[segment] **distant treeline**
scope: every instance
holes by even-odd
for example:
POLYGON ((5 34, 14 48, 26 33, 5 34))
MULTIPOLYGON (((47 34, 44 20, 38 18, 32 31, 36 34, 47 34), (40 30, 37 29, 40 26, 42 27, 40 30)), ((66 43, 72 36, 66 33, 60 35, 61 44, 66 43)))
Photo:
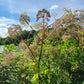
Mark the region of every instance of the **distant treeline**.
POLYGON ((0 45, 2 45, 13 44, 18 45, 21 41, 22 40, 21 37, 25 40, 29 39, 28 40, 29 45, 33 40, 35 36, 34 32, 38 33, 37 32, 39 31, 32 30, 34 31, 30 31, 24 30, 21 35, 22 36, 17 35, 13 38, 9 37, 3 38, 0 37, 0 45))

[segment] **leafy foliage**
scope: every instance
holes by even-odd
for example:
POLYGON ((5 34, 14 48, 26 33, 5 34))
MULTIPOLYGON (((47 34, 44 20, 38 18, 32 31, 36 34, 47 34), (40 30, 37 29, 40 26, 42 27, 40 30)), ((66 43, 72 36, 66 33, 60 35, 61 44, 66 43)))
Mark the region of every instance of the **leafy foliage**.
MULTIPOLYGON (((0 45, 5 45, 9 44, 7 45, 12 44, 19 45, 19 44, 22 40, 21 41, 21 37, 25 40, 27 40, 27 39, 30 41, 28 41, 29 44, 33 41, 35 36, 33 32, 35 32, 33 31, 27 31, 25 30, 21 32, 23 33, 19 36, 20 35, 15 35, 15 37, 13 38, 9 37, 3 38, 0 37, 0 45), (29 38, 28 38, 29 35, 29 38)), ((39 31, 35 31, 37 33, 39 31)))
MULTIPOLYGON (((35 37, 33 41, 32 42, 32 38, 27 38, 26 40, 22 39, 22 40, 19 44, 20 49, 13 44, 4 46, 4 51, 1 55, 0 53, 0 83, 3 84, 83 84, 84 82, 84 36, 83 19, 83 15, 84 11, 82 10, 77 10, 72 13, 72 11, 65 8, 66 13, 62 18, 58 19, 56 19, 55 23, 53 23, 54 28, 49 29, 49 27, 45 25, 45 21, 47 18, 49 22, 50 15, 48 11, 44 9, 38 12, 37 16, 37 20, 42 19, 41 27, 39 29, 38 27, 39 31, 37 34, 35 31, 33 31, 36 36, 35 37), (79 12, 80 14, 77 13, 79 12)), ((30 19, 29 21, 29 16, 28 16, 25 14, 21 14, 20 21, 22 24, 23 25, 29 25, 30 19)), ((30 26, 32 30, 33 30, 33 26, 30 26)), ((21 37, 24 38, 24 35, 21 37)), ((32 33, 31 36, 29 37, 32 37, 32 33)))

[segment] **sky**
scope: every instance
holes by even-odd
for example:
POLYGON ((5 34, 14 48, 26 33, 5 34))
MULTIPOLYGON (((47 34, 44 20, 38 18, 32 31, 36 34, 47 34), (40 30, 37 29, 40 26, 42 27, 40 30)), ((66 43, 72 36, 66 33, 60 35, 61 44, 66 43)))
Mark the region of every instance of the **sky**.
MULTIPOLYGON (((20 24, 19 22, 19 18, 21 13, 26 12, 28 16, 30 16, 31 21, 30 24, 34 23, 35 21, 36 23, 36 15, 39 9, 40 10, 44 8, 46 9, 51 13, 49 14, 57 13, 57 18, 61 17, 63 14, 64 13, 62 9, 65 8, 71 8, 73 10, 80 9, 84 9, 84 0, 0 0, 0 37, 5 37, 9 34, 7 34, 8 30, 8 27, 12 25, 13 24, 20 24)), ((51 18, 50 23, 53 23, 54 20, 52 19, 51 18)), ((29 29, 30 31, 30 28, 29 29)))

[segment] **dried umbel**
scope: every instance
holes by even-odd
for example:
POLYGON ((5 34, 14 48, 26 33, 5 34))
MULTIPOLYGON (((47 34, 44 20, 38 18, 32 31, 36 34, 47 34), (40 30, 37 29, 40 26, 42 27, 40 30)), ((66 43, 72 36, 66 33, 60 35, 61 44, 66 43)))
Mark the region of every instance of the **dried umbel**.
POLYGON ((51 17, 49 11, 45 10, 47 9, 41 9, 43 10, 39 10, 36 17, 37 18, 37 22, 40 18, 45 18, 48 22, 50 17, 51 17))
POLYGON ((3 61, 1 63, 2 66, 9 66, 10 64, 14 64, 15 62, 15 60, 17 57, 15 53, 14 55, 10 53, 5 53, 4 51, 3 56, 3 61))
POLYGON ((62 26, 62 20, 60 19, 56 19, 54 23, 52 24, 54 27, 55 28, 62 26))
POLYGON ((68 28, 68 26, 75 24, 80 24, 82 22, 83 24, 84 20, 84 11, 82 10, 76 10, 73 12, 72 13, 71 9, 64 8, 65 13, 60 19, 56 19, 54 23, 53 24, 54 28, 63 27, 64 28, 68 28))
POLYGON ((80 21, 83 22, 84 22, 84 11, 82 10, 81 9, 80 13, 79 17, 80 15, 80 21))
POLYGON ((57 13, 54 13, 50 16, 54 19, 56 19, 57 15, 57 13))
POLYGON ((80 21, 78 22, 82 22, 83 24, 84 20, 84 10, 75 10, 74 13, 76 19, 80 21))
POLYGON ((17 24, 18 25, 13 24, 12 27, 10 27, 8 28, 8 32, 9 36, 14 38, 15 35, 21 35, 22 33, 22 31, 21 26, 17 24))
POLYGON ((75 16, 70 9, 66 9, 65 12, 67 12, 63 15, 62 20, 63 21, 61 21, 63 25, 66 25, 63 27, 67 27, 67 26, 72 24, 75 23, 76 19, 75 16))
POLYGON ((28 25, 30 21, 29 15, 28 17, 26 13, 22 13, 20 16, 19 20, 22 25, 28 25))
POLYGON ((25 50, 27 47, 27 45, 23 42, 25 41, 21 41, 19 44, 19 46, 21 50, 25 50))
POLYGON ((36 29, 42 29, 43 27, 42 23, 36 23, 32 24, 32 28, 33 27, 36 29))
POLYGON ((67 13, 72 13, 71 9, 67 8, 63 8, 63 12, 64 11, 67 13))

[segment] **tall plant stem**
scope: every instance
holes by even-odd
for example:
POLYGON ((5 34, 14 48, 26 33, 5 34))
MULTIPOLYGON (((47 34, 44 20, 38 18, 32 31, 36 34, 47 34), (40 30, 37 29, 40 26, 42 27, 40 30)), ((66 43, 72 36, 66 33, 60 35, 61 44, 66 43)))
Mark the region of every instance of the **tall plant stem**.
MULTIPOLYGON (((40 68, 39 64, 40 66, 40 61, 41 59, 43 46, 43 42, 45 35, 45 31, 44 20, 44 16, 43 19, 43 34, 41 44, 40 54, 38 62, 38 69, 40 68)), ((40 80, 40 76, 38 72, 38 77, 39 79, 40 80)), ((40 81, 39 82, 39 84, 40 84, 40 81)))
MULTIPOLYGON (((30 27, 32 30, 36 35, 40 41, 42 41, 38 35, 34 30, 31 25, 30 27)), ((27 24, 29 23, 25 20, 25 21, 27 24)))
MULTIPOLYGON (((27 46, 32 55, 35 61, 35 56, 34 55, 27 42, 28 41, 24 41, 24 40, 21 35, 20 37, 27 46)), ((17 31, 16 33, 19 35, 17 31)))

